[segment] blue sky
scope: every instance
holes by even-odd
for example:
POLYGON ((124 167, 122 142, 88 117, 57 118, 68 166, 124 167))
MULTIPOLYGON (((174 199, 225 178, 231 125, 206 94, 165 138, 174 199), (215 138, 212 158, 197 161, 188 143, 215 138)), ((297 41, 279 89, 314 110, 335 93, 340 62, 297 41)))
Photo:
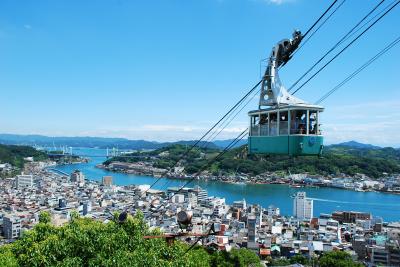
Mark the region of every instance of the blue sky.
MULTIPOLYGON (((268 56, 273 45, 279 40, 289 37, 295 28, 305 31, 326 8, 331 1, 305 0, 258 0, 136 1, 113 0, 105 1, 26 1, 2 0, 0 4, 0 132, 26 134, 42 134, 54 136, 87 136, 124 137, 132 139, 163 140, 197 139, 233 105, 260 77, 259 60, 268 56)), ((400 89, 398 85, 400 46, 394 48, 324 102, 323 127, 327 143, 334 143, 353 139, 380 145, 400 146, 400 89)), ((312 103, 399 35, 400 7, 396 7, 393 11, 299 92, 298 96, 312 103)), ((339 10, 281 71, 281 80, 288 87, 379 1, 347 0, 339 10)), ((246 111, 258 107, 256 98, 219 138, 235 137, 248 123, 246 111)))

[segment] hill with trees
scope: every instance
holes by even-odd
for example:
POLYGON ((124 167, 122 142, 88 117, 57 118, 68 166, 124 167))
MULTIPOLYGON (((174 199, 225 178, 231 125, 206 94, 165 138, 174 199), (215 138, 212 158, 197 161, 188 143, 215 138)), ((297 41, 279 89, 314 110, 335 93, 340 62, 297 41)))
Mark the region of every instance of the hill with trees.
MULTIPOLYGON (((373 178, 378 178, 386 174, 400 173, 400 151, 393 148, 361 148, 338 145, 334 145, 326 147, 322 158, 311 156, 306 156, 294 158, 290 158, 286 156, 247 155, 247 147, 243 146, 229 151, 213 163, 207 170, 214 175, 222 175, 239 173, 243 173, 253 175, 258 175, 267 172, 286 172, 289 168, 292 173, 304 173, 324 175, 338 175, 342 173, 351 176, 361 173, 373 178)), ((146 161, 152 163, 154 167, 163 168, 167 169, 173 167, 176 161, 185 153, 188 148, 180 145, 174 145, 148 152, 139 152, 131 154, 141 158, 128 158, 116 157, 108 160, 103 164, 107 165, 114 161, 129 162, 146 161)), ((204 148, 200 147, 189 152, 181 162, 184 167, 187 174, 194 174, 201 170, 220 150, 216 149, 204 148)))
POLYGON ((21 168, 23 167, 24 162, 24 158, 29 157, 33 157, 33 159, 38 161, 47 159, 48 157, 45 152, 39 151, 37 150, 32 147, 28 146, 6 145, 0 145, 0 163, 8 163, 16 167, 21 168))

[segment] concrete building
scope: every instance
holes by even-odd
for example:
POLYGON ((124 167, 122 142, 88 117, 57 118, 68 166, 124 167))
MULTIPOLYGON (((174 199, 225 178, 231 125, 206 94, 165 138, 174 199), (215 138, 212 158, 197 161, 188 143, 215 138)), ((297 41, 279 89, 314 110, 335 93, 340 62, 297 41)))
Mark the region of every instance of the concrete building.
POLYGON ((304 192, 297 192, 297 194, 293 202, 293 214, 296 218, 301 219, 305 219, 310 220, 313 216, 313 200, 309 199, 306 198, 306 193, 304 192))
POLYGON ((279 216, 280 214, 280 208, 277 207, 273 205, 269 205, 271 206, 268 206, 267 213, 270 216, 279 216))
POLYGON ((257 219, 255 215, 249 215, 247 219, 248 237, 248 243, 254 243, 256 242, 257 230, 257 219))
POLYGON ((358 220, 371 220, 371 214, 366 212, 345 211, 344 211, 340 211, 332 213, 332 218, 336 220, 341 223, 355 223, 357 219, 358 220))
POLYGON ((17 175, 16 180, 16 185, 17 189, 20 189, 33 187, 33 175, 17 175))
POLYGON ((70 180, 71 182, 84 183, 85 179, 85 178, 84 174, 80 171, 79 170, 75 170, 70 176, 70 180))
POLYGON ((5 238, 10 239, 14 239, 19 237, 20 236, 21 226, 21 222, 20 218, 16 217, 4 217, 3 220, 3 233, 5 238))
POLYGON ((233 207, 238 208, 244 210, 248 207, 247 206, 245 199, 241 200, 243 201, 234 201, 233 203, 233 207))
POLYGON ((198 186, 194 188, 193 193, 194 191, 197 195, 197 201, 198 203, 206 201, 208 197, 208 193, 207 191, 202 189, 202 188, 198 186))
POLYGON ((174 203, 184 203, 185 199, 185 196, 182 194, 176 194, 174 195, 173 195, 171 200, 173 204, 174 203))
POLYGON ((102 179, 102 184, 105 186, 111 186, 112 184, 112 176, 103 176, 102 179))

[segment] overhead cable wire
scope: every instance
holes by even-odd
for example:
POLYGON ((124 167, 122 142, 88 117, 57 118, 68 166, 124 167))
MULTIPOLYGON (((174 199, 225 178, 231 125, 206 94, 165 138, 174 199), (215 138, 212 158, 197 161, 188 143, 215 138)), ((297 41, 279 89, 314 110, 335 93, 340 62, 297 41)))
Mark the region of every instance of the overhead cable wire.
POLYGON ((386 0, 382 0, 371 10, 351 29, 333 46, 319 59, 293 84, 292 84, 288 90, 289 93, 308 73, 309 73, 324 59, 334 50, 341 44, 346 40, 348 39, 350 34, 369 16, 386 0))
POLYGON ((384 12, 393 5, 394 5, 397 0, 395 0, 393 1, 387 5, 381 10, 376 14, 370 18, 370 19, 363 23, 363 25, 362 25, 355 30, 348 36, 342 41, 344 42, 348 39, 353 36, 358 32, 361 30, 373 20, 384 12))
MULTIPOLYGON (((329 11, 335 4, 338 0, 336 0, 332 2, 332 3, 325 11, 314 23, 306 32, 302 37, 303 38, 305 38, 319 22, 329 11)), ((293 54, 291 55, 293 56, 298 52, 300 48, 304 46, 304 44, 308 42, 311 38, 326 22, 337 10, 339 7, 343 5, 343 3, 347 0, 343 0, 343 2, 330 14, 328 18, 324 20, 322 24, 314 31, 310 37, 306 39, 305 43, 295 50, 293 54)), ((260 71, 261 69, 261 62, 262 62, 268 59, 269 58, 265 58, 260 61, 260 71)), ((280 69, 285 65, 281 66, 277 69, 280 69)))
MULTIPOLYGON (((260 83, 264 80, 262 78, 242 99, 238 101, 238 103, 234 106, 209 130, 194 144, 192 145, 190 149, 185 152, 183 156, 178 159, 174 165, 175 166, 184 158, 188 155, 188 153, 194 149, 200 142, 202 140, 220 124, 223 120, 228 119, 232 116, 233 112, 238 109, 241 104, 255 88, 257 88, 260 83)), ((334 0, 331 4, 325 11, 314 23, 307 31, 303 36, 303 38, 307 36, 319 22, 329 11, 335 4, 339 0, 334 0)), ((212 138, 216 138, 238 114, 251 100, 254 96, 240 109, 240 110, 234 117, 219 130, 215 130, 213 135, 212 133, 212 138)), ((342 2, 333 12, 322 24, 323 25, 336 11, 346 0, 343 0, 342 2)), ((149 188, 146 192, 155 186, 159 181, 163 177, 159 177, 156 181, 151 184, 149 188)), ((321 26, 320 26, 311 34, 314 35, 317 30, 318 31, 321 26)), ((209 145, 205 141, 205 148, 209 145)), ((306 40, 309 40, 312 36, 311 36, 306 40)))
MULTIPOLYGON (((199 139, 187 150, 186 150, 184 154, 183 153, 174 164, 173 167, 174 167, 192 151, 208 134, 212 131, 234 110, 257 88, 261 83, 264 80, 262 79, 256 83, 236 104, 219 120, 199 139)), ((150 185, 149 189, 146 190, 145 193, 156 185, 162 178, 163 177, 159 177, 150 185)))
MULTIPOLYGON (((244 107, 248 105, 251 100, 257 95, 260 90, 256 92, 256 94, 251 98, 250 98, 248 102, 232 117, 218 132, 217 128, 214 132, 208 139, 204 145, 204 148, 207 148, 209 145, 208 140, 215 140, 215 139, 232 121, 239 113, 239 112, 243 110, 244 107)), ((331 17, 344 3, 347 0, 343 0, 333 11, 317 28, 307 39, 303 45, 322 27, 331 17)), ((319 18, 310 28, 304 35, 303 38, 315 27, 318 23, 327 13, 334 5, 337 1, 337 0, 330 5, 327 9, 319 18)), ((293 55, 301 48, 300 46, 294 53, 293 55)), ((269 58, 267 58, 260 61, 260 66, 262 61, 264 61, 269 58)), ((229 117, 234 113, 232 113, 227 117, 229 117)), ((261 65, 260 67, 260 72, 261 70, 261 65)))
MULTIPOLYGON (((244 137, 247 133, 247 128, 242 132, 225 147, 224 150, 219 153, 212 161, 213 162, 220 158, 220 157, 232 148, 235 147, 238 142, 244 138, 244 137)), ((194 179, 189 182, 190 183, 204 170, 211 165, 205 165, 205 167, 203 166, 200 171, 199 171, 195 174, 194 174, 192 179, 194 179)), ((168 180, 163 186, 163 187, 166 191, 168 186, 169 185, 171 184, 171 180, 168 180)), ((188 183, 185 183, 184 187, 188 185, 188 183)), ((178 193, 177 191, 176 194, 178 193)))
MULTIPOLYGON (((296 49, 292 55, 292 57, 306 44, 323 25, 328 21, 345 2, 347 0, 343 0, 332 12, 316 29, 317 30, 313 31, 309 37, 301 43, 301 45, 296 49)), ((305 34, 303 37, 304 38, 305 34)))
POLYGON ((314 103, 318 105, 326 99, 336 91, 343 86, 358 74, 367 67, 383 55, 400 42, 400 36, 393 41, 383 49, 374 56, 371 58, 356 70, 348 76, 341 82, 329 91, 317 101, 314 103))
POLYGON ((209 141, 204 148, 207 148, 211 141, 212 143, 221 133, 240 113, 260 92, 261 91, 261 87, 260 89, 256 91, 254 95, 250 98, 248 100, 236 113, 233 117, 231 117, 229 121, 226 121, 218 131, 215 131, 213 135, 211 135, 208 141, 209 141))
POLYGON ((191 183, 205 170, 226 153, 233 147, 241 140, 242 140, 247 133, 248 129, 247 128, 243 131, 229 144, 216 156, 212 159, 207 162, 200 170, 193 175, 191 179, 189 179, 186 183, 179 187, 179 188, 176 192, 172 194, 164 201, 160 205, 155 212, 158 212, 160 208, 174 196, 180 192, 187 186, 191 183))
POLYGON ((311 80, 330 64, 333 61, 339 56, 347 49, 353 44, 363 35, 378 22, 391 11, 395 7, 400 3, 400 0, 385 12, 377 19, 363 31, 347 45, 331 59, 326 63, 316 72, 309 78, 299 87, 292 93, 293 95, 299 91, 302 88, 311 80))
POLYGON ((316 21, 307 31, 303 36, 304 39, 309 33, 318 23, 329 11, 335 4, 338 0, 334 0, 332 3, 326 10, 316 21))

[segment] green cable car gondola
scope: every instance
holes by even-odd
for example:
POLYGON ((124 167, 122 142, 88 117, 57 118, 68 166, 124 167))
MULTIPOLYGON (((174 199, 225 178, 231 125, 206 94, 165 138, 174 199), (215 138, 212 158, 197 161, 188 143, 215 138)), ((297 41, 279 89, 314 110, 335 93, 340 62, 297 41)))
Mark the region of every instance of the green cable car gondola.
POLYGON ((290 59, 292 54, 297 48, 302 39, 302 35, 299 31, 295 31, 292 39, 285 39, 278 43, 272 50, 269 61, 261 86, 259 109, 249 112, 250 120, 250 125, 248 141, 248 150, 249 154, 259 154, 274 155, 276 154, 293 156, 312 155, 321 155, 323 147, 323 138, 320 127, 320 113, 325 109, 321 106, 309 104, 302 100, 290 94, 284 87, 280 81, 278 73, 278 68, 286 64, 290 59))

